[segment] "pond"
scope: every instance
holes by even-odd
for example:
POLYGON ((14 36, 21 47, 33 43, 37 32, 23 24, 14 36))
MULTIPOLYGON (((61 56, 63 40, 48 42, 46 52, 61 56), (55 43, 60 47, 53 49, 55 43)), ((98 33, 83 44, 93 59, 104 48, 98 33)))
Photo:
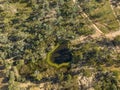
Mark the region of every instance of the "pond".
POLYGON ((59 48, 55 51, 54 52, 52 55, 52 62, 57 63, 55 64, 60 64, 70 62, 72 59, 72 55, 70 51, 67 47, 67 45, 63 44, 65 45, 61 45, 60 47, 57 47, 59 48))

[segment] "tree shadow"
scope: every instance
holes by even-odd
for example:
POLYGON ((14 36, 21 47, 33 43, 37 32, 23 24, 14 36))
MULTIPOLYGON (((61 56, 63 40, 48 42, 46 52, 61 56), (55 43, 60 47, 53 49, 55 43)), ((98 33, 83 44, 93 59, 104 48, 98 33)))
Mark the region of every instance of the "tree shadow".
POLYGON ((9 79, 10 78, 5 77, 2 81, 2 83, 8 83, 9 79))
POLYGON ((0 70, 3 70, 4 68, 4 66, 0 66, 0 70))

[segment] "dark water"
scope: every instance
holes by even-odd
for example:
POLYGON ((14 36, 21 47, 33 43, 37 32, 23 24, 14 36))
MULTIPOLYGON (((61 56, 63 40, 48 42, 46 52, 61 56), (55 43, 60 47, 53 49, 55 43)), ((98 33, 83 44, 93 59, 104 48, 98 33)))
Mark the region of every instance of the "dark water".
POLYGON ((65 48, 60 50, 59 50, 54 53, 53 56, 53 62, 59 64, 67 62, 70 62, 72 59, 72 55, 69 49, 65 48), (55 54, 59 54, 59 56, 55 56, 55 54))

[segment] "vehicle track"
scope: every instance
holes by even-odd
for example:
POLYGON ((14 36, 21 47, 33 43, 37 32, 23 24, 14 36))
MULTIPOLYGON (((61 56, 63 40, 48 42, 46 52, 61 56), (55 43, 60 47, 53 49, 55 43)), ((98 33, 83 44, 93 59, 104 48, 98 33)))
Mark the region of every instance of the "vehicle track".
MULTIPOLYGON (((92 26, 95 30, 95 33, 89 36, 81 36, 76 39, 71 41, 71 44, 75 45, 80 43, 84 41, 86 39, 90 37, 94 39, 97 38, 101 38, 99 37, 103 36, 110 39, 115 39, 113 38, 119 35, 120 35, 120 30, 113 32, 111 32, 107 34, 103 33, 93 22, 89 17, 82 9, 80 5, 77 6, 82 10, 82 13, 81 13, 83 17, 88 19, 89 22, 91 22, 92 26)), ((110 44, 112 45, 114 50, 118 53, 119 50, 116 50, 119 48, 115 48, 117 47, 112 43, 110 44)), ((76 0, 73 0, 73 3, 76 4, 76 0)), ((115 16, 116 18, 116 14, 113 12, 115 16)), ((111 8, 113 11, 114 11, 112 7, 112 5, 111 8)), ((111 5, 111 3, 109 4, 111 5)))

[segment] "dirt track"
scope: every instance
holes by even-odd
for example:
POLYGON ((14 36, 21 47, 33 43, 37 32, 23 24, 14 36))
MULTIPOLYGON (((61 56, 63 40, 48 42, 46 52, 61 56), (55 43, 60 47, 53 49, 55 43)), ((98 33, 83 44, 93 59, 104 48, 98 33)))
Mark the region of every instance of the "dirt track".
MULTIPOLYGON (((93 38, 98 38, 102 36, 106 37, 107 38, 112 39, 117 36, 120 35, 120 30, 113 32, 111 32, 107 34, 103 33, 93 22, 86 13, 82 12, 82 16, 88 19, 89 21, 90 23, 91 21, 92 26, 95 30, 95 33, 92 35, 89 36, 93 38)), ((81 36, 76 39, 71 41, 72 44, 77 44, 83 41, 87 38, 89 37, 87 36, 81 36)), ((73 3, 76 3, 76 0, 73 0, 73 3)), ((113 11, 114 12, 112 5, 111 4, 111 8, 113 11)), ((80 5, 77 6, 81 9, 80 5)), ((114 15, 116 16, 115 12, 114 15)), ((117 20, 118 22, 120 21, 118 20, 117 20)))

